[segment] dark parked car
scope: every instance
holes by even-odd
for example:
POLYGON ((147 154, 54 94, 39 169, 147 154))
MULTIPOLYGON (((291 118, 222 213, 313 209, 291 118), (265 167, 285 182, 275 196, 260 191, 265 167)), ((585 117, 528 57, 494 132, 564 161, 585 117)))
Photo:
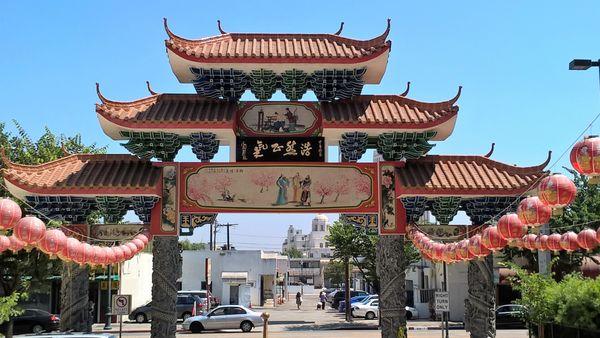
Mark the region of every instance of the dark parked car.
POLYGON ((526 324, 524 318, 526 310, 524 306, 516 304, 510 304, 499 306, 496 310, 496 328, 526 328, 526 324))
MULTIPOLYGON (((13 318, 13 334, 36 333, 47 332, 59 330, 60 322, 60 318, 57 316, 42 310, 34 309, 26 309, 22 314, 13 318)), ((0 331, 4 334, 6 333, 8 323, 3 323, 0 327, 0 331)))
MULTIPOLYGON (((345 291, 337 291, 333 296, 331 304, 331 307, 337 309, 341 300, 345 300, 345 291)), ((368 293, 364 291, 351 291, 349 296, 354 297, 359 296, 368 295, 368 293)))
MULTIPOLYGON (((193 295, 178 295, 177 300, 176 306, 177 314, 177 318, 184 320, 192 316, 193 310, 194 302, 196 302, 196 313, 200 314, 204 308, 205 304, 200 297, 193 295)), ((152 313, 151 308, 151 302, 147 304, 139 307, 135 309, 129 314, 128 318, 139 323, 143 323, 151 320, 152 313)))

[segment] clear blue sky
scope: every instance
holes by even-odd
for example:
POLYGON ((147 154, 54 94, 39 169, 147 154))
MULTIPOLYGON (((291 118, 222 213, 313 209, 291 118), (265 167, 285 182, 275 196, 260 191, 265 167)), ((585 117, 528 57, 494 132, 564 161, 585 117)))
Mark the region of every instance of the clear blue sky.
MULTIPOLYGON (((596 1, 571 2, 563 1, 271 1, 174 1, 157 3, 146 1, 67 2, 63 1, 2 1, 0 5, 3 46, 0 55, 0 121, 16 119, 33 135, 40 135, 44 126, 65 134, 82 133, 84 141, 109 146, 109 152, 122 153, 126 150, 104 135, 94 113, 95 94, 94 83, 100 81, 104 95, 114 100, 129 100, 147 95, 144 81, 149 80, 158 92, 193 92, 192 85, 178 83, 171 72, 165 52, 162 18, 167 17, 174 32, 185 37, 203 37, 217 34, 216 20, 221 19, 224 30, 234 32, 336 32, 341 21, 345 21, 344 36, 365 40, 380 34, 385 28, 385 18, 392 18, 391 39, 393 43, 386 75, 380 85, 365 86, 364 93, 400 93, 408 80, 412 82, 410 97, 426 101, 444 100, 454 96, 458 86, 464 85, 455 133, 447 140, 437 144, 432 153, 455 154, 486 154, 492 142, 497 142, 493 159, 513 164, 532 165, 543 162, 549 149, 557 158, 600 109, 600 95, 597 70, 582 72, 567 71, 568 62, 574 58, 599 58, 600 3, 596 1)), ((289 222, 308 229, 312 215, 231 215, 220 215, 220 222, 240 223, 232 232, 233 243, 240 248, 279 248, 289 222)), ((188 147, 182 151, 177 160, 194 160, 188 147)), ((565 157, 553 170, 558 171, 569 162, 565 157)), ((193 238, 206 240, 206 234, 199 231, 193 238)), ((591 132, 600 133, 597 125, 591 132)))

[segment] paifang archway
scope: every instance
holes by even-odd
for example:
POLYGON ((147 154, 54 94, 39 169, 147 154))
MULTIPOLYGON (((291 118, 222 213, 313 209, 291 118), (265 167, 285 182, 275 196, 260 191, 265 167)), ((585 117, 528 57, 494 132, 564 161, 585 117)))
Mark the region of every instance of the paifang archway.
MULTIPOLYGON (((221 212, 339 212, 355 222, 378 228, 379 234, 377 265, 381 288, 380 303, 382 337, 397 337, 400 331, 405 331, 404 260, 402 256, 406 226, 429 209, 443 225, 459 210, 465 210, 475 224, 483 224, 529 190, 537 179, 546 174, 543 170, 548 161, 534 167, 518 167, 497 162, 486 156, 460 156, 426 155, 437 141, 443 141, 452 133, 458 113, 457 101, 461 91, 450 100, 430 103, 407 98, 408 90, 398 95, 361 95, 362 85, 379 83, 385 71, 391 43, 387 39, 390 21, 382 36, 363 41, 340 37, 341 30, 334 34, 258 34, 221 32, 218 37, 195 40, 179 38, 165 26, 168 36, 166 43, 170 64, 179 81, 193 84, 198 94, 158 94, 149 87, 149 97, 129 102, 111 101, 100 93, 96 111, 102 129, 112 140, 120 140, 133 155, 110 155, 67 154, 59 160, 34 166, 27 166, 4 161, 3 176, 11 194, 32 204, 37 212, 60 219, 75 226, 84 221, 91 211, 101 210, 111 223, 120 220, 127 210, 134 210, 154 236, 152 337, 175 337, 176 282, 181 274, 181 259, 177 244, 178 234, 189 234, 221 212), (177 163, 172 161, 180 149, 189 144, 200 163, 177 163), (210 163, 220 145, 228 145, 231 150, 231 163, 210 163), (339 146, 342 163, 328 163, 325 158, 327 145, 339 146), (382 160, 376 163, 356 163, 369 147, 376 150, 382 160), (314 91, 319 102, 297 102, 308 89, 314 91), (261 101, 239 102, 241 94, 248 89, 261 101), (279 89, 289 101, 266 101, 279 89)), ((494 288, 489 260, 469 268, 470 299, 467 307, 472 337, 493 336, 494 288)), ((73 318, 85 318, 87 297, 72 297, 63 306, 73 318)))

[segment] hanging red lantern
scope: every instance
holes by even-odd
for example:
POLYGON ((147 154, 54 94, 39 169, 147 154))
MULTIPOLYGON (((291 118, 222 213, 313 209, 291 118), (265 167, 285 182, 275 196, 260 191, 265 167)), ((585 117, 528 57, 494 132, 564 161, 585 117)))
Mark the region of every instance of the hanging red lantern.
POLYGON ((522 223, 524 225, 532 227, 539 226, 548 223, 551 217, 552 209, 541 201, 539 197, 535 196, 531 196, 533 197, 528 197, 522 200, 519 204, 517 211, 518 216, 522 223))
POLYGON ((445 246, 444 245, 440 243, 434 242, 433 246, 432 255, 431 255, 435 262, 436 261, 441 261, 443 257, 443 254, 445 246))
POLYGON ((80 247, 81 254, 79 256, 75 257, 74 261, 82 266, 86 264, 90 264, 95 257, 95 250, 93 246, 88 243, 84 242, 81 242, 80 247))
POLYGON ((105 250, 100 246, 95 246, 97 245, 93 246, 94 254, 92 261, 93 261, 93 264, 103 266, 107 264, 107 256, 105 250))
POLYGON ((520 238, 526 233, 526 227, 522 223, 517 214, 511 213, 502 216, 498 221, 497 228, 501 237, 506 240, 520 238))
POLYGON ((542 203, 553 208, 561 208, 571 203, 575 198, 577 191, 575 184, 567 177, 561 174, 554 174, 541 179, 538 189, 538 195, 542 203))
POLYGON ((5 251, 9 249, 10 245, 10 240, 7 236, 1 235, 0 236, 0 253, 5 251))
POLYGON ((547 251, 548 249, 548 245, 547 243, 549 235, 538 235, 535 241, 535 248, 538 250, 543 251, 547 251))
POLYGON ((139 239, 135 238, 130 242, 132 243, 137 247, 137 251, 140 252, 145 248, 145 244, 139 239))
POLYGON ((561 237, 561 239, 560 244, 562 249, 566 251, 571 252, 578 249, 579 247, 577 239, 577 234, 571 231, 564 233, 561 237))
POLYGON ((77 239, 72 237, 68 237, 66 241, 65 245, 62 251, 59 255, 62 258, 67 261, 73 261, 77 262, 81 256, 81 249, 82 251, 81 242, 77 239))
POLYGON ((131 258, 137 254, 138 253, 138 249, 136 245, 130 241, 128 242, 127 242, 124 244, 130 248, 132 253, 132 257, 131 258))
POLYGON ((590 183, 594 184, 598 182, 598 177, 600 174, 600 138, 597 136, 586 136, 583 140, 576 143, 572 149, 570 155, 570 160, 573 167, 579 173, 590 177, 590 183))
POLYGON ((58 253, 62 251, 66 244, 67 237, 61 230, 57 229, 50 229, 46 230, 45 234, 39 244, 39 249, 46 253, 50 256, 50 259, 54 259, 58 253))
POLYGON ((12 200, 7 198, 2 198, 4 199, 0 199, 0 230, 5 230, 13 228, 22 217, 22 213, 21 209, 17 203, 12 200))
POLYGON ((538 236, 535 234, 528 234, 522 237, 522 239, 524 248, 525 248, 532 251, 538 250, 536 248, 536 241, 538 236))
POLYGON ((103 249, 105 252, 107 258, 106 260, 107 264, 114 264, 116 261, 116 257, 113 251, 110 247, 103 247, 103 249))
POLYGON ((134 254, 133 253, 129 247, 125 245, 120 245, 119 247, 123 250, 124 254, 124 259, 125 261, 130 259, 132 258, 134 254))
POLYGON ((555 254, 562 249, 560 242, 561 240, 561 235, 559 234, 555 233, 548 236, 547 245, 549 250, 553 251, 555 254))
POLYGON ((27 244, 13 235, 8 237, 10 242, 9 247, 8 249, 14 253, 15 253, 23 249, 26 245, 27 244))
POLYGON ((461 255, 464 261, 465 260, 471 260, 475 258, 476 258, 469 250, 469 239, 464 239, 460 242, 459 247, 460 252, 461 250, 461 255))
MULTIPOLYGON (((149 238, 146 233, 142 233, 135 236, 135 239, 139 239, 140 240, 146 245, 148 244, 150 239, 149 238)), ((423 236, 425 235, 419 232, 419 234, 423 235, 423 236)))
POLYGON ((121 247, 120 246, 116 246, 111 248, 115 256, 115 260, 118 264, 119 263, 124 261, 125 254, 121 247))
POLYGON ((482 244, 482 242, 481 235, 478 234, 473 236, 469 239, 468 251, 474 256, 479 258, 480 257, 484 257, 490 254, 492 252, 482 244))
POLYGON ((512 247, 518 248, 520 250, 525 247, 524 246, 523 237, 519 237, 521 238, 515 238, 511 240, 509 240, 508 245, 512 247))
POLYGON ((596 238, 596 231, 595 231, 591 229, 587 228, 579 232, 577 236, 577 241, 579 246, 589 252, 596 248, 598 246, 598 242, 596 238))
POLYGON ((489 226, 482 231, 481 238, 481 242, 483 246, 492 251, 499 251, 507 245, 507 241, 500 234, 496 226, 489 226))
POLYGON ((446 244, 444 247, 443 260, 447 263, 453 263, 457 260, 456 257, 456 248, 454 243, 449 243, 451 244, 446 244))
POLYGON ((44 234, 45 236, 46 227, 43 221, 36 217, 30 216, 22 218, 18 221, 13 230, 13 234, 18 238, 27 244, 32 245, 36 243, 43 238, 44 234))

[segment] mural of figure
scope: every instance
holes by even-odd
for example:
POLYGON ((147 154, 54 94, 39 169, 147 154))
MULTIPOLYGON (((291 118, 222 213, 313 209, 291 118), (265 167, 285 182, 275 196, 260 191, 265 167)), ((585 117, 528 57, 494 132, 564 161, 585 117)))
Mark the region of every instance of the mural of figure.
POLYGON ((282 114, 281 115, 277 112, 276 111, 272 117, 273 121, 274 119, 273 126, 273 131, 276 132, 284 132, 285 122, 286 116, 282 114))
POLYGON ((311 194, 310 190, 311 186, 311 180, 310 175, 307 175, 305 179, 301 181, 302 194, 301 192, 300 206, 311 206, 311 194))
POLYGON ((299 196, 301 189, 301 180, 300 175, 298 172, 292 177, 292 181, 293 195, 292 202, 298 202, 300 196, 299 196))
POLYGON ((290 183, 288 179, 287 179, 282 173, 278 179, 277 179, 276 183, 279 189, 276 202, 275 201, 275 205, 283 205, 287 204, 288 200, 287 191, 288 188, 290 183))
POLYGON ((289 131, 295 131, 296 129, 296 125, 298 120, 298 116, 295 114, 296 110, 296 108, 292 113, 289 107, 286 107, 285 110, 286 110, 285 115, 288 121, 289 127, 288 126, 289 131))

